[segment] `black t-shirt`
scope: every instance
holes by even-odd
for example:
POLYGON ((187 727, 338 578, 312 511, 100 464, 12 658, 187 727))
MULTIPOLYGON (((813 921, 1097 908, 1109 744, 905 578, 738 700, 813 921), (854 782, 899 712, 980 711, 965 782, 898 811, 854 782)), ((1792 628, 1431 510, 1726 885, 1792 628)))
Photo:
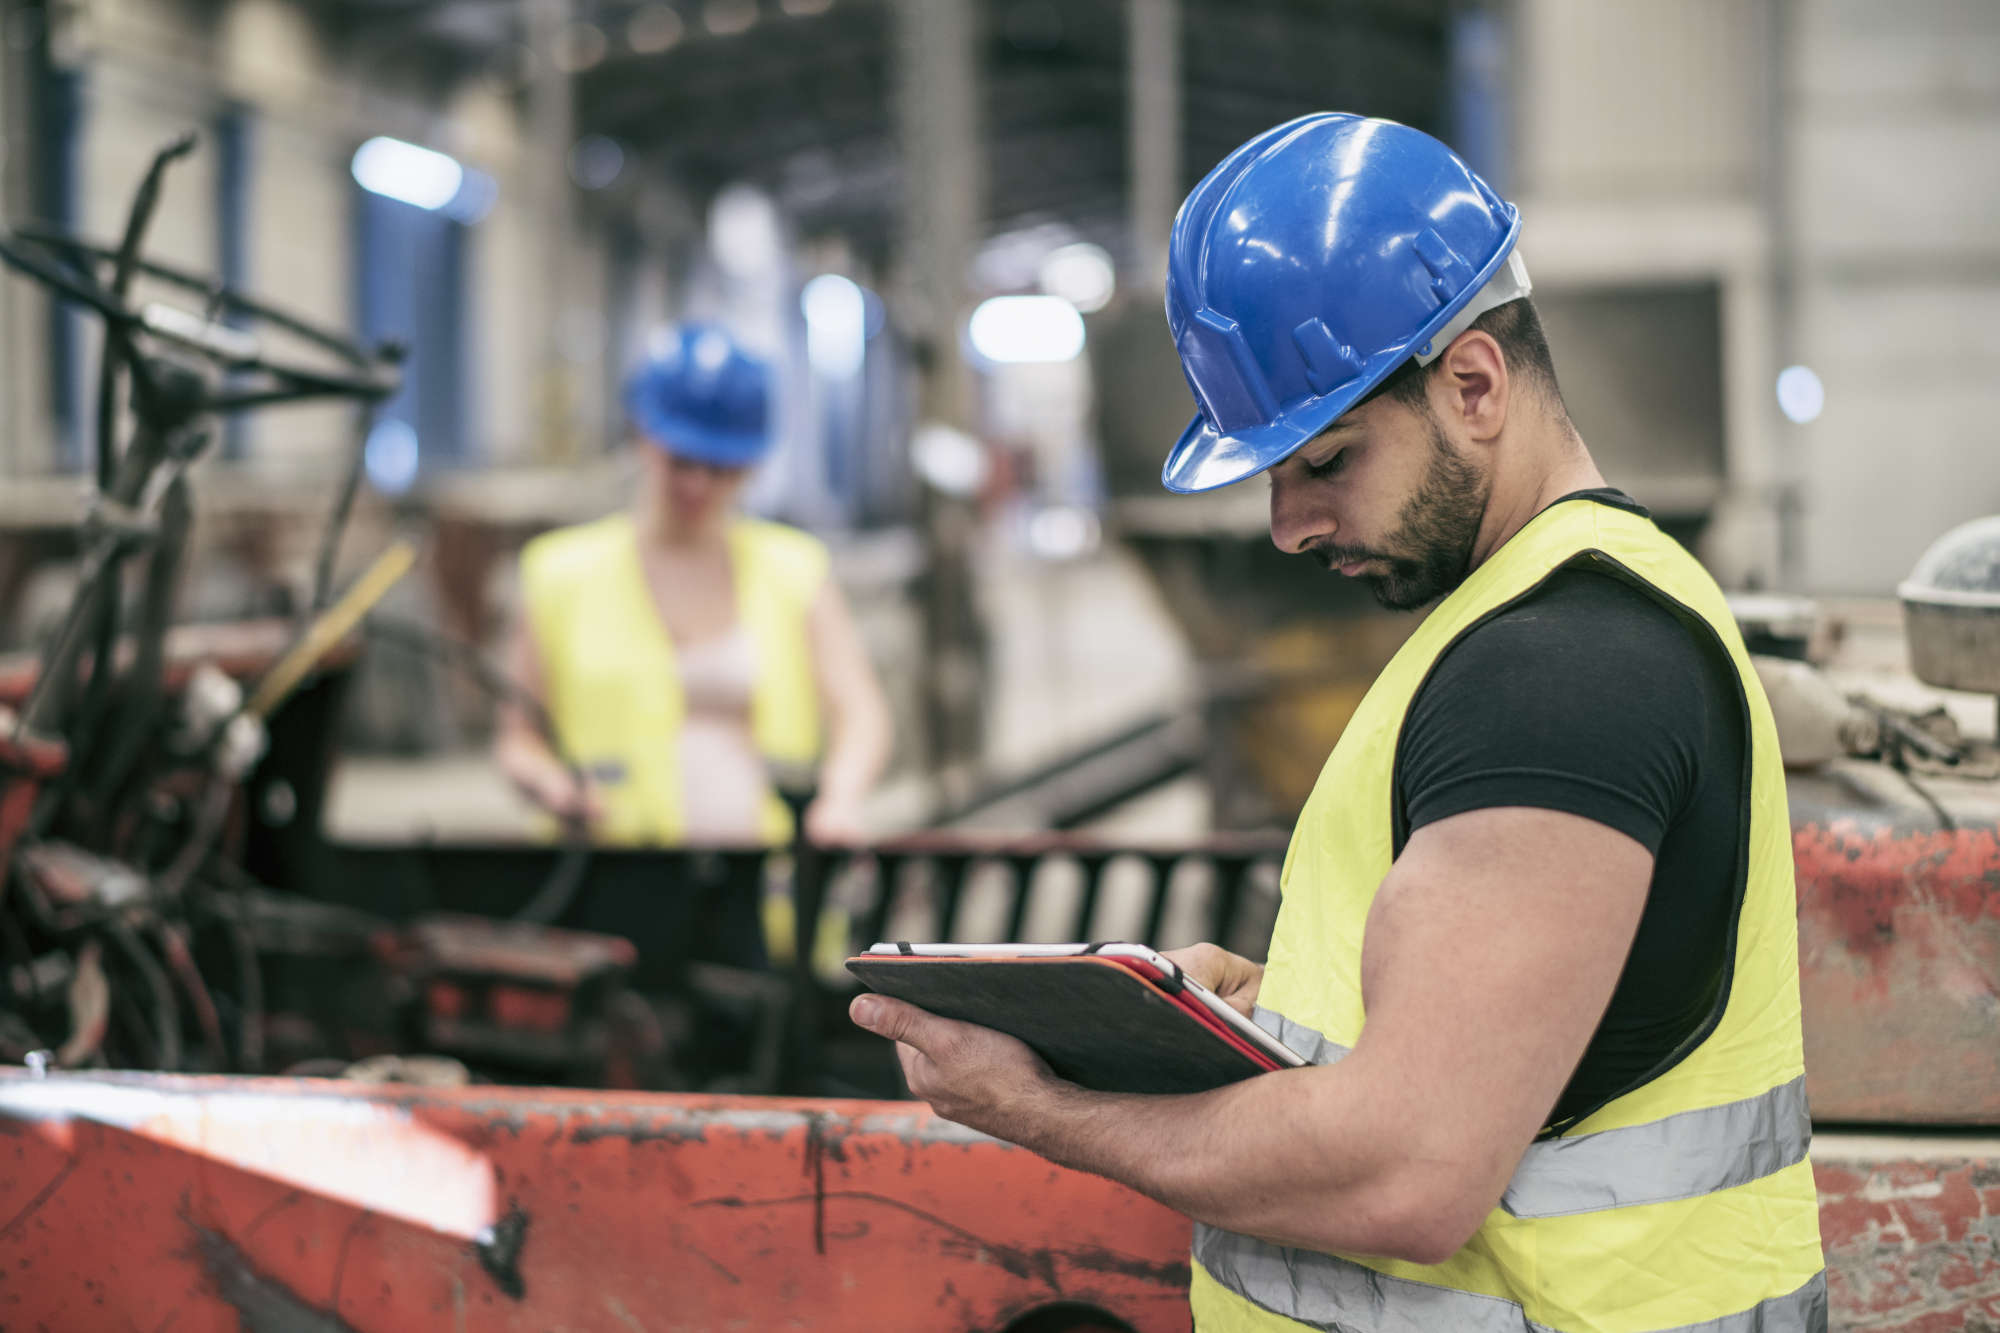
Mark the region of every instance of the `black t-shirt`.
MULTIPOLYGON (((1655 855, 1654 874, 1633 947, 1604 1016, 1550 1121, 1564 1127, 1669 1065, 1712 1025, 1724 993, 1746 837, 1745 726, 1740 681, 1713 633, 1593 562, 1563 568, 1524 598, 1467 632, 1442 655, 1412 703, 1400 736, 1396 767, 1397 853, 1411 831, 1472 809, 1525 805, 1581 815, 1631 836, 1655 855)), ((1644 514, 1643 508, 1615 490, 1581 494, 1644 514)))

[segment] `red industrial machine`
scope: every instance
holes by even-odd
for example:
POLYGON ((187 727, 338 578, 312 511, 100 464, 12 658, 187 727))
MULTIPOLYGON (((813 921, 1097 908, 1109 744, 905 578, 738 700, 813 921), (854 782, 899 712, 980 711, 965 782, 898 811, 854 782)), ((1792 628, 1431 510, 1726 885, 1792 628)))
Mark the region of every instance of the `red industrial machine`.
MULTIPOLYGON (((690 1095, 490 1086, 419 1088, 325 1080, 33 1072, 0 1072, 0 1325, 12 1329, 581 1329, 1186 1330, 1187 1222, 1131 1192, 954 1126, 907 1102, 690 1095)), ((1821 1127, 1814 1146, 1836 1328, 1907 1333, 2000 1327, 2000 822, 2000 804, 1973 782, 1930 783, 1940 807, 1857 796, 1858 766, 1793 780, 1810 1096, 1821 1127)), ((1158 867, 1157 893, 1195 891, 1210 908, 1267 862, 1240 840, 1207 847, 1136 849, 1158 867), (1174 870, 1185 859, 1222 867, 1203 884, 1174 870)), ((881 847, 876 860, 955 868, 1005 863, 1011 844, 929 840, 881 847)), ((1024 872, 1049 856, 1108 863, 1135 850, 1047 838, 1011 847, 1024 872)), ((892 877, 947 922, 954 897, 905 872, 892 877)), ((445 946, 434 977, 458 973, 445 946)))

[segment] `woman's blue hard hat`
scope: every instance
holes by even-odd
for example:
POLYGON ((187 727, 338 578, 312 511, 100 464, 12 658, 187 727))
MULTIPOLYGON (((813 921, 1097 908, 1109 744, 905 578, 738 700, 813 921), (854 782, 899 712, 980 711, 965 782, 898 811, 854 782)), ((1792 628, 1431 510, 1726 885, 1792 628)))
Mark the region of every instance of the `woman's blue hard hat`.
POLYGON ((725 467, 744 467, 759 461, 770 444, 769 418, 770 372, 766 362, 745 352, 724 329, 710 324, 691 323, 666 331, 655 353, 631 372, 624 385, 624 406, 633 425, 652 443, 673 455, 725 467))
POLYGON ((1439 140, 1393 121, 1319 112, 1276 127, 1243 144, 1204 178, 1183 203, 1171 231, 1165 305, 1168 321, 1199 411, 1164 463, 1162 483, 1173 492, 1206 491, 1253 476, 1290 456, 1412 357, 1426 363, 1485 310, 1528 292, 1527 274, 1515 252, 1519 213, 1439 140))

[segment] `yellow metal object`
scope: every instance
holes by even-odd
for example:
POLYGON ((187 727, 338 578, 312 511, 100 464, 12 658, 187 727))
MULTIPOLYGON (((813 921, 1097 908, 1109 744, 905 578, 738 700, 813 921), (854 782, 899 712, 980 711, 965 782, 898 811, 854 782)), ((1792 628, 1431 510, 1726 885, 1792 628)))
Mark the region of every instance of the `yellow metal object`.
POLYGON ((1408 615, 1368 616, 1293 622, 1260 635, 1249 646, 1246 657, 1253 672, 1269 686, 1234 718, 1234 742, 1261 788, 1279 809, 1290 811, 1302 808, 1328 756, 1375 678, 1419 622, 1408 615))
POLYGON ((414 566, 416 551, 408 542, 398 542, 385 551, 332 607, 321 614, 298 643, 261 680, 245 711, 260 720, 268 717, 321 657, 356 627, 369 610, 414 566))

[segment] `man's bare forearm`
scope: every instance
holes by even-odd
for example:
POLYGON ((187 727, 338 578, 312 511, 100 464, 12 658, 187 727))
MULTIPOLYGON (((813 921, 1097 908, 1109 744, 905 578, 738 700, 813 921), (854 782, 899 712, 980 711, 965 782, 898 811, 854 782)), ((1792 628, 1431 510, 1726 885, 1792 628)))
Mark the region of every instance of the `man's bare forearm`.
POLYGON ((1052 1079, 1035 1090, 996 1132, 1064 1166, 1111 1178, 1197 1220, 1293 1246, 1381 1254, 1406 1253, 1412 1224, 1421 1222, 1422 1172, 1407 1176, 1394 1128, 1366 1112, 1334 1068, 1274 1073, 1200 1095, 1154 1096, 1098 1093, 1052 1079))

